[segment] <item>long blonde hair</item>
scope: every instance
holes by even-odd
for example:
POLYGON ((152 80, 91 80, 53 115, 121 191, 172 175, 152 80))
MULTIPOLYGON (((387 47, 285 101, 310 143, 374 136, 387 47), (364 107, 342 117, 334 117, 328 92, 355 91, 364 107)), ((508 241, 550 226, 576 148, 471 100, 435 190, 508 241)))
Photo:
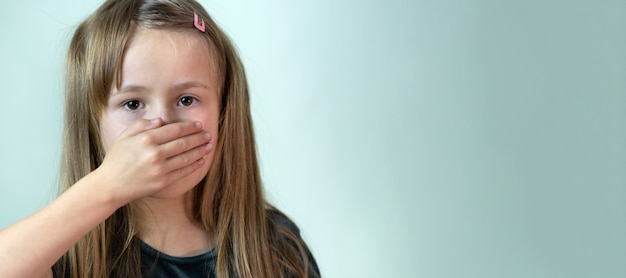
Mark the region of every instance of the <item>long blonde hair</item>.
MULTIPOLYGON (((65 190, 99 166, 103 160, 104 153, 99 130, 99 118, 112 87, 119 78, 122 58, 129 39, 137 26, 160 29, 194 32, 206 39, 219 72, 221 108, 218 139, 211 168, 201 184, 194 188, 194 208, 196 220, 217 237, 216 273, 218 277, 308 277, 309 262, 304 244, 295 232, 279 224, 270 214, 281 214, 264 200, 261 184, 249 104, 248 87, 243 66, 231 42, 199 4, 192 0, 108 0, 78 27, 71 42, 66 69, 65 121, 61 170, 61 191, 65 190), (205 22, 206 33, 200 32, 193 28, 194 11, 205 22)), ((58 264, 71 277, 141 277, 141 262, 139 245, 136 239, 136 209, 130 204, 119 209, 109 218, 86 235, 65 254, 58 264)))

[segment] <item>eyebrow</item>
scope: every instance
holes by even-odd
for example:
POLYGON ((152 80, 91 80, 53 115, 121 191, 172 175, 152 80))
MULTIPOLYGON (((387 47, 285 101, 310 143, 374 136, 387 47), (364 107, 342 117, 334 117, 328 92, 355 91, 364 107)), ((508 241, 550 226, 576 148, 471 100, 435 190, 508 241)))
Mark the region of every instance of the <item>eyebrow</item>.
POLYGON ((208 90, 211 90, 211 88, 207 85, 200 82, 194 81, 187 81, 173 86, 173 89, 178 90, 183 90, 191 88, 198 87, 204 88, 208 90))
POLYGON ((136 92, 140 93, 144 93, 148 91, 149 90, 145 87, 137 85, 126 85, 128 86, 123 86, 117 90, 117 94, 122 93, 136 92))
MULTIPOLYGON (((207 90, 211 90, 211 88, 207 85, 203 83, 196 81, 186 81, 188 82, 179 83, 170 88, 177 91, 185 90, 190 88, 199 87, 207 89, 207 90)), ((138 85, 134 85, 130 85, 122 86, 118 91, 117 93, 127 93, 131 92, 144 93, 148 92, 148 89, 146 87, 138 85)))

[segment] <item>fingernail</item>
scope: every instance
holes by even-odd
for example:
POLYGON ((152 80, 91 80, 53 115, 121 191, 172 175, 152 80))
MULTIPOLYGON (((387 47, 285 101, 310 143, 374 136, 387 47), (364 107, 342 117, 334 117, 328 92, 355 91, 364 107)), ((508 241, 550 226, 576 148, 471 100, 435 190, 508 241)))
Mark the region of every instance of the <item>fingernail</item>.
POLYGON ((213 144, 209 142, 209 143, 206 144, 205 147, 206 150, 209 151, 213 148, 213 144))
POLYGON ((155 118, 150 120, 151 124, 155 124, 159 122, 160 118, 155 118))
POLYGON ((205 162, 204 158, 201 158, 196 161, 198 164, 203 164, 205 162))
POLYGON ((206 132, 205 131, 204 136, 207 141, 210 141, 211 137, 210 133, 206 132))
POLYGON ((201 122, 197 121, 196 120, 195 125, 199 130, 200 128, 201 130, 202 126, 201 122))

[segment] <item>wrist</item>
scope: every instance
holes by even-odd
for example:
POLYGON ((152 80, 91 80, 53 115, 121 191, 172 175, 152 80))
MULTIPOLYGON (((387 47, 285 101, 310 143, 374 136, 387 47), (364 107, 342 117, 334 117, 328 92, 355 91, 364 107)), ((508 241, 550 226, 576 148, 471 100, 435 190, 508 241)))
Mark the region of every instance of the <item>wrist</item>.
POLYGON ((120 207, 126 204, 126 203, 112 187, 106 177, 108 176, 99 168, 98 168, 87 175, 76 184, 73 186, 84 186, 87 194, 89 195, 89 199, 91 199, 102 207, 110 209, 111 213, 120 207))

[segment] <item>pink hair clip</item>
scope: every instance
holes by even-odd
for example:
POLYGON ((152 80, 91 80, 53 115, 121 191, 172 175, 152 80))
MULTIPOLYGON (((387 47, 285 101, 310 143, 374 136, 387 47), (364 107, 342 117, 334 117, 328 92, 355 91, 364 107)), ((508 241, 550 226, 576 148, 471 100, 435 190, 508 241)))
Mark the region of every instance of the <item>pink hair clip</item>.
POLYGON ((194 10, 194 24, 195 28, 204 33, 205 31, 205 25, 203 20, 201 18, 199 23, 199 18, 196 12, 194 10))

